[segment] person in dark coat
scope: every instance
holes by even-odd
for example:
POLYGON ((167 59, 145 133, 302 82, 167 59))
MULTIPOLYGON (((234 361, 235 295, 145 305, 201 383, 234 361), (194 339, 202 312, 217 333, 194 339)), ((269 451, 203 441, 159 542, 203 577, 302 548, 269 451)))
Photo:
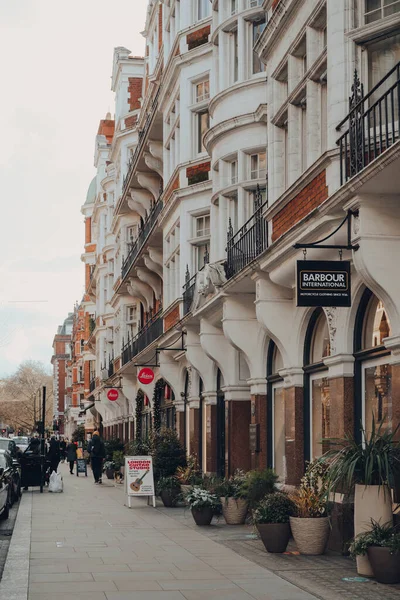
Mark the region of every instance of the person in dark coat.
POLYGON ((67 443, 63 437, 60 442, 60 452, 61 460, 63 463, 66 459, 66 453, 67 443))
POLYGON ((66 451, 66 457, 69 464, 70 472, 72 474, 73 474, 73 470, 74 464, 77 459, 77 455, 76 444, 72 441, 67 444, 66 451))
POLYGON ((106 455, 105 451, 105 447, 103 442, 100 438, 99 432, 95 431, 90 442, 89 441, 88 449, 91 459, 91 464, 94 478, 96 484, 102 484, 103 461, 106 455))
POLYGON ((52 436, 50 443, 47 457, 50 462, 50 475, 53 471, 57 472, 58 467, 60 460, 60 445, 58 441, 52 436))

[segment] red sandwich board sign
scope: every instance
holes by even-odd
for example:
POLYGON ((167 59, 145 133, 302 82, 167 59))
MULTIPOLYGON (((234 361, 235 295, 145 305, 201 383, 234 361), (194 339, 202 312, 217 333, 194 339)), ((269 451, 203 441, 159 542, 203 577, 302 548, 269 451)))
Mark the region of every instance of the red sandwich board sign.
POLYGON ((139 382, 146 385, 147 384, 151 384, 154 380, 155 376, 153 370, 147 367, 146 368, 142 368, 139 372, 138 377, 139 382))
POLYGON ((107 393, 107 398, 111 401, 115 401, 118 399, 119 395, 119 393, 117 389, 113 388, 114 389, 110 389, 107 393))

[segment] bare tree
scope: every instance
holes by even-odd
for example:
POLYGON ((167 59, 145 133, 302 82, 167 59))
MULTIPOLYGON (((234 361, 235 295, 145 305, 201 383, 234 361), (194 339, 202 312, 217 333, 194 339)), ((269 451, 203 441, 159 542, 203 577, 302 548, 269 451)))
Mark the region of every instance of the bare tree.
POLYGON ((35 361, 24 361, 19 366, 15 373, 3 379, 0 386, 0 421, 12 427, 16 430, 21 429, 29 433, 36 429, 36 422, 39 418, 41 410, 41 399, 42 387, 46 385, 47 391, 46 416, 45 422, 47 427, 52 424, 53 404, 53 381, 49 370, 41 362, 35 361))

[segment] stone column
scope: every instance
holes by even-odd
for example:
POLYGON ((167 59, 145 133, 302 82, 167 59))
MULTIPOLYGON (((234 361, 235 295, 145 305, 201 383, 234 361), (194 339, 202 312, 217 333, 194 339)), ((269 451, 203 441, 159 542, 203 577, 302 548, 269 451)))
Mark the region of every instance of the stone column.
POLYGON ((194 400, 190 400, 188 408, 189 412, 189 422, 188 449, 188 453, 196 455, 199 459, 200 445, 200 434, 199 429, 200 415, 199 400, 192 399, 194 400))
POLYGON ((185 442, 185 428, 186 426, 185 421, 184 402, 178 402, 180 403, 175 402, 176 416, 176 431, 180 441, 183 445, 185 442))

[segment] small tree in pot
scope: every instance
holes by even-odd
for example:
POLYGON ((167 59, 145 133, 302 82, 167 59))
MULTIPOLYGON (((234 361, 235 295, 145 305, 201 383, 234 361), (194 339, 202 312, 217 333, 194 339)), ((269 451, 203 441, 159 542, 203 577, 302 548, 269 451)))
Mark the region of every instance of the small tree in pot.
POLYGON ((161 477, 158 481, 156 487, 157 493, 161 498, 165 507, 175 507, 178 501, 180 494, 181 490, 179 480, 174 476, 169 476, 167 477, 161 477))
POLYGON ((295 515, 290 517, 290 522, 292 533, 298 549, 301 554, 308 555, 317 555, 325 553, 330 531, 329 520, 327 512, 328 501, 326 477, 327 466, 319 462, 309 463, 309 464, 300 486, 291 496, 295 506, 295 515))
POLYGON ((253 511, 253 521, 257 528, 263 543, 267 551, 273 553, 281 553, 285 552, 290 538, 290 528, 289 519, 295 512, 296 508, 294 503, 287 494, 280 492, 276 492, 268 495, 259 503, 253 511))
POLYGON ((350 547, 350 552, 353 557, 363 556, 367 555, 371 564, 372 570, 375 577, 379 583, 390 584, 400 583, 400 532, 398 527, 394 527, 391 522, 383 525, 371 520, 371 529, 358 535, 353 541, 350 547))
POLYGON ((222 506, 222 512, 227 524, 232 525, 243 524, 245 520, 248 510, 248 502, 246 494, 246 474, 240 470, 236 470, 232 476, 222 481, 217 488, 222 506))
POLYGON ((220 503, 216 495, 205 489, 199 486, 195 486, 186 494, 186 501, 191 510, 193 518, 198 526, 205 526, 210 525, 213 515, 220 509, 220 503))

